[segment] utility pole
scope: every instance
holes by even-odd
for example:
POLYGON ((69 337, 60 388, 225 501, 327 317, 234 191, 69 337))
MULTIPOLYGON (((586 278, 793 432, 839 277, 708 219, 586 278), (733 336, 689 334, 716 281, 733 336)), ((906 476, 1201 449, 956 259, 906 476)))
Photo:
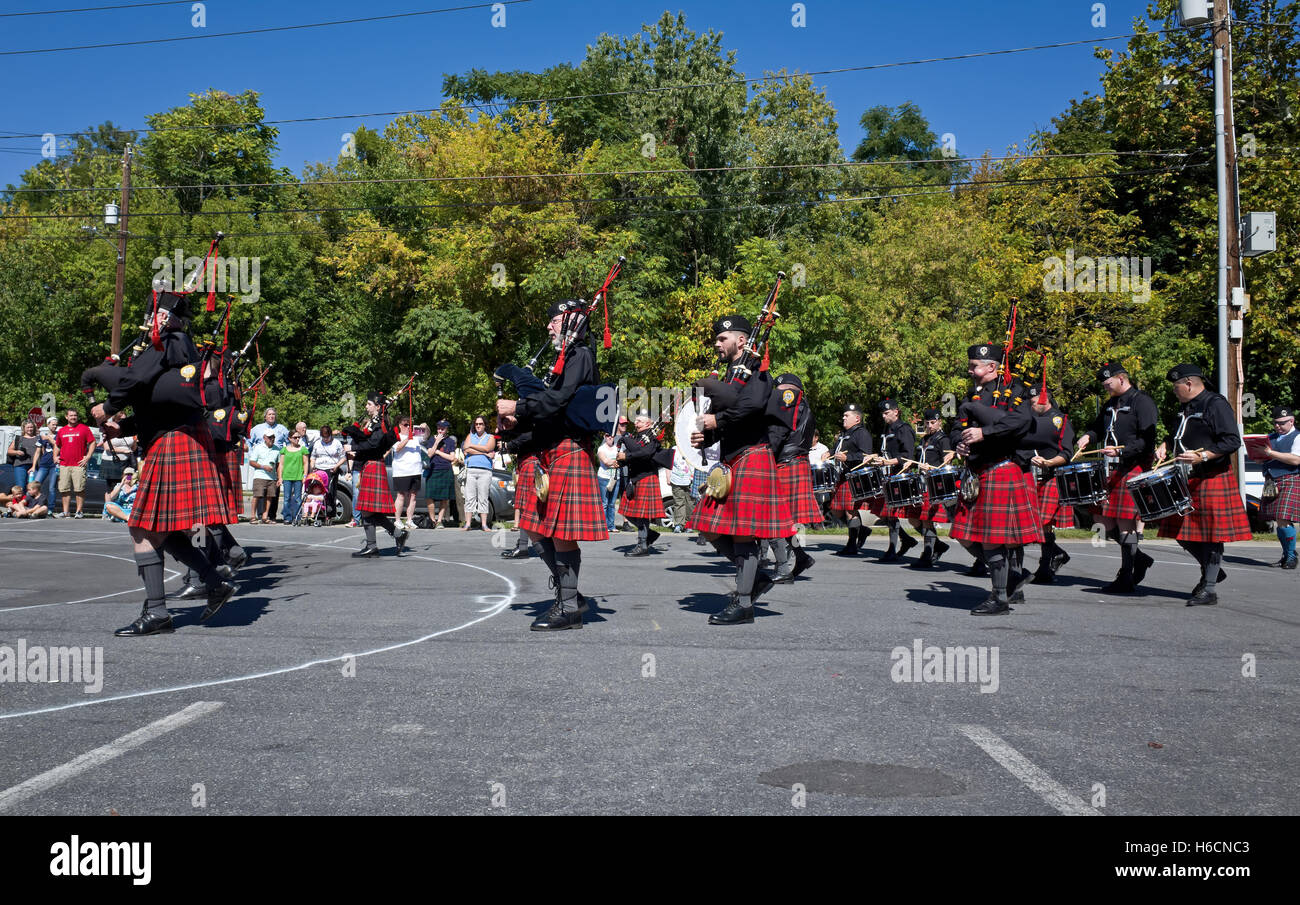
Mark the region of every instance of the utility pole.
MULTIPOLYGON (((1242 319, 1243 306, 1230 304, 1234 288, 1242 287, 1240 243, 1241 222, 1232 87, 1231 13, 1229 0, 1213 0, 1212 31, 1213 45, 1218 207, 1218 348, 1217 352, 1218 390, 1228 400, 1241 430, 1243 426, 1242 412, 1244 323, 1242 319)), ((1244 494, 1244 458, 1234 453, 1234 469, 1238 478, 1238 485, 1244 494)))
POLYGON ((126 254, 128 235, 129 202, 132 155, 132 146, 128 143, 124 149, 121 192, 119 211, 118 251, 111 342, 111 351, 115 356, 121 352, 121 338, 126 254))

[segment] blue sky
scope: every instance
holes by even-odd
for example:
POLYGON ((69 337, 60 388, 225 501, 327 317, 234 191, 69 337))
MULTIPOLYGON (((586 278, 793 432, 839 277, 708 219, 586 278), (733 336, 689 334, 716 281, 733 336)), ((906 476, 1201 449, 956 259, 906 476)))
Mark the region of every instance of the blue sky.
MULTIPOLYGON (((474 68, 539 70, 560 62, 578 62, 599 33, 632 34, 666 10, 684 11, 691 29, 720 31, 746 76, 778 69, 809 71, 1103 37, 1131 32, 1134 17, 1145 18, 1146 3, 1127 0, 1105 2, 1105 26, 1095 28, 1095 0, 1045 0, 900 2, 804 0, 806 27, 792 26, 792 2, 761 0, 684 0, 679 2, 535 0, 507 7, 505 28, 494 28, 487 8, 388 21, 158 45, 0 57, 0 132, 69 132, 110 120, 120 126, 143 126, 145 115, 188 102, 188 94, 213 87, 232 92, 259 90, 269 119, 433 107, 439 104, 441 76, 474 68)), ((915 101, 938 134, 952 133, 963 157, 1019 144, 1086 91, 1098 92, 1102 65, 1088 45, 969 60, 816 77, 838 111, 842 145, 850 152, 862 135, 857 120, 868 106, 915 101)), ((189 3, 134 9, 23 17, 0 17, 0 51, 202 34, 192 27, 189 3)), ((362 4, 325 0, 207 0, 206 33, 387 14, 468 4, 477 0, 375 0, 362 4)), ((306 163, 337 157, 341 135, 363 122, 380 129, 389 117, 281 126, 279 164, 299 173, 306 163)), ((39 160, 39 139, 0 140, 0 184, 17 183, 22 170, 39 160)), ((128 0, 0 0, 0 13, 122 3, 128 0)))

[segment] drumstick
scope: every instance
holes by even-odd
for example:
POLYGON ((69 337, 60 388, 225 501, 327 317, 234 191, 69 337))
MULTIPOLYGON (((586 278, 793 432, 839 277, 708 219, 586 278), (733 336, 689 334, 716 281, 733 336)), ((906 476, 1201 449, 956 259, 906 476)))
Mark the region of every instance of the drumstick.
MULTIPOLYGON (((1161 468, 1176 461, 1177 459, 1177 454, 1175 456, 1156 464, 1151 468, 1154 470, 1161 468)), ((1201 453, 1205 451, 1203 448, 1198 448, 1191 450, 1186 450, 1186 452, 1197 454, 1201 453)))
MULTIPOLYGON (((1095 455, 1103 453, 1103 449, 1099 449, 1095 450, 1078 450, 1070 460, 1072 462, 1085 455, 1095 455)), ((1120 450, 1124 449, 1124 445, 1112 447, 1116 450, 1120 450)))
POLYGON ((900 457, 900 461, 906 463, 909 465, 916 465, 923 469, 929 469, 934 467, 924 462, 900 457))

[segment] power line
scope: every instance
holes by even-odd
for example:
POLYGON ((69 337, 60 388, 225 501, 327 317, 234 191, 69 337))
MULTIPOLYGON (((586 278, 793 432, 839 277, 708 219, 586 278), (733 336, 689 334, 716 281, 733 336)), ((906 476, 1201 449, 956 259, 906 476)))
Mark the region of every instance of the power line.
POLYGON ((22 17, 111 10, 116 10, 173 5, 188 5, 192 0, 156 0, 156 2, 146 2, 92 7, 4 13, 0 13, 0 18, 9 17, 22 17))
MULTIPOLYGON (((720 193, 715 196, 697 195, 674 195, 510 201, 456 202, 403 205, 358 206, 319 208, 287 208, 260 211, 244 210, 199 212, 191 214, 184 212, 133 212, 132 217, 193 217, 289 214, 348 213, 384 211, 535 206, 544 207, 565 204, 603 204, 700 199, 708 197, 733 197, 767 195, 792 195, 806 190, 763 190, 720 193)), ((943 194, 959 188, 983 189, 998 186, 1019 186, 1165 174, 1209 166, 1209 161, 1202 163, 1189 163, 1178 166, 1109 174, 1087 174, 1074 176, 1003 179, 981 179, 938 186, 935 191, 919 194, 943 194)), ((719 210, 737 210, 785 206, 810 206, 856 202, 886 198, 912 196, 905 193, 841 198, 806 199, 802 201, 753 205, 745 207, 670 209, 653 213, 690 215, 719 210)), ((100 216, 99 212, 70 214, 35 214, 0 217, 0 221, 85 219, 100 216)), ((895 186, 891 188, 928 187, 934 183, 914 183, 895 186)), ((250 237, 270 233, 249 233, 250 237)))
MULTIPOLYGON (((948 62, 1113 41, 1143 35, 1160 35, 1177 28, 1072 41, 921 59, 791 73, 786 75, 770 74, 760 77, 742 77, 712 82, 689 83, 583 94, 515 100, 509 106, 538 104, 666 92, 699 88, 724 87, 765 81, 870 71, 939 62, 948 62)), ((254 122, 172 127, 125 129, 120 131, 141 133, 304 123, 389 116, 442 113, 457 110, 482 110, 501 106, 502 101, 481 103, 447 104, 436 107, 394 111, 326 115, 254 122)), ((80 133, 65 132, 61 133, 27 133, 0 138, 28 138, 51 134, 67 136, 80 133)))
MULTIPOLYGON (((29 55, 91 49, 99 49, 146 45, 299 30, 408 18, 448 12, 487 8, 493 7, 496 3, 482 3, 472 5, 348 19, 292 25, 164 38, 24 50, 0 51, 0 56, 29 55)), ((532 0, 498 0, 504 5, 534 2, 532 0)))
MULTIPOLYGON (((1189 151, 1161 150, 1104 151, 1052 154, 967 157, 945 157, 904 160, 849 161, 793 164, 741 165, 695 168, 515 174, 497 174, 458 176, 404 177, 251 183, 218 183, 179 185, 133 186, 133 191, 164 191, 198 189, 299 188, 334 186, 455 182, 479 182, 497 180, 533 180, 540 179, 643 176, 690 176, 709 173, 813 169, 851 169, 876 166, 896 166, 975 163, 986 161, 1031 161, 1123 156, 1189 157, 1199 153, 1206 153, 1209 149, 1193 149, 1189 151)), ((51 194, 119 191, 119 186, 44 188, 17 189, 3 194, 51 194)))

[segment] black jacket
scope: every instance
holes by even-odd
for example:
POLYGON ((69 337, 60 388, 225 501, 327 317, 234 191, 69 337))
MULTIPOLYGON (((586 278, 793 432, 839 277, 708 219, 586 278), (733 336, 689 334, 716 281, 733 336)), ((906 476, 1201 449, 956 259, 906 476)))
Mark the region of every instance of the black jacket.
POLYGON ((183 426, 201 424, 204 417, 204 408, 200 394, 200 356, 191 338, 184 331, 172 330, 161 334, 162 350, 150 346, 134 357, 104 404, 104 412, 110 416, 131 407, 134 415, 122 421, 123 434, 134 433, 139 437, 138 449, 144 453, 164 434, 183 426))

